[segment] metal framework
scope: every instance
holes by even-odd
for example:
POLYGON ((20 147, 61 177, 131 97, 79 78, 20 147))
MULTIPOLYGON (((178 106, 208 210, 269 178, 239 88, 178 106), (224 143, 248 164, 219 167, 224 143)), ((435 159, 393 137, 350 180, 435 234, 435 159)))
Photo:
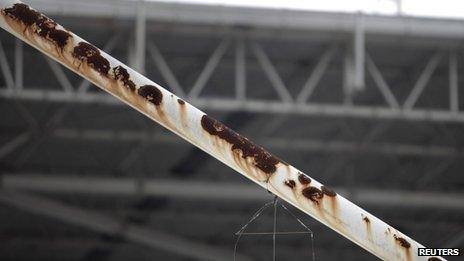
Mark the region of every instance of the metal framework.
MULTIPOLYGON (((231 43, 229 37, 224 38, 211 55, 191 89, 187 94, 170 68, 156 44, 152 41, 147 43, 147 49, 149 56, 157 66, 161 74, 173 92, 179 96, 187 99, 200 108, 222 111, 243 111, 253 113, 291 114, 310 115, 320 115, 334 117, 345 117, 383 119, 399 119, 438 122, 464 122, 464 114, 459 108, 458 68, 456 51, 452 51, 446 56, 448 60, 449 104, 446 109, 438 109, 433 107, 415 106, 425 89, 438 64, 445 56, 443 51, 437 51, 430 59, 414 85, 404 104, 400 104, 380 71, 371 57, 367 52, 364 59, 363 51, 357 59, 366 60, 366 67, 363 63, 353 67, 352 61, 345 62, 345 66, 344 101, 340 103, 329 103, 313 102, 309 100, 338 49, 337 46, 328 46, 326 52, 322 54, 314 69, 310 73, 300 92, 295 95, 290 92, 264 50, 255 40, 237 36, 234 42, 235 48, 234 57, 236 61, 235 72, 235 96, 222 98, 201 97, 201 94, 231 43), (253 53, 277 94, 278 99, 272 99, 260 100, 246 97, 246 71, 248 59, 244 59, 244 54, 248 48, 253 53), (355 104, 352 100, 353 93, 361 88, 365 88, 364 81, 352 79, 351 74, 364 79, 364 66, 383 97, 386 104, 370 105, 355 104), (361 70, 362 73, 352 73, 361 70)), ((27 88, 22 84, 23 60, 22 44, 17 41, 15 54, 14 75, 6 58, 3 46, 0 43, 0 66, 7 85, 0 88, 0 97, 11 99, 58 102, 87 103, 102 103, 120 106, 121 103, 105 94, 92 92, 88 92, 89 82, 84 80, 79 86, 73 86, 60 68, 48 58, 47 62, 62 88, 58 90, 52 90, 35 86, 27 88)), ((137 51, 132 64, 141 67, 144 62, 145 45, 138 42, 146 38, 138 33, 136 40, 137 51), (141 52, 138 48, 144 48, 141 52)), ((116 35, 102 49, 107 52, 111 51, 118 39, 116 35)), ((358 46, 355 53, 361 52, 358 46)), ((347 53, 347 57, 352 57, 347 53)))
MULTIPOLYGON (((184 181, 169 179, 145 179, 142 184, 138 179, 126 178, 104 178, 92 177, 84 178, 63 173, 58 177, 50 177, 45 175, 24 173, 19 175, 4 174, 0 181, 5 189, 12 190, 54 193, 77 193, 85 195, 133 195, 162 196, 191 199, 223 201, 239 201, 243 202, 254 201, 261 202, 272 198, 255 186, 250 185, 200 181, 184 181)), ((338 193, 359 204, 377 206, 383 206, 387 205, 398 207, 403 206, 425 208, 460 210, 464 209, 462 203, 464 199, 464 193, 447 193, 447 194, 422 191, 411 192, 407 191, 383 189, 372 189, 336 187, 338 193)))
MULTIPOLYGON (((69 223, 95 231, 123 237, 151 248, 160 249, 196 259, 213 261, 226 259, 234 253, 226 250, 208 246, 185 239, 170 235, 160 231, 147 230, 146 228, 133 225, 129 225, 99 213, 95 213, 90 210, 82 209, 57 202, 34 195, 30 195, 26 193, 7 191, 0 191, 0 202, 8 204, 30 212, 60 220, 69 223)), ((240 260, 253 260, 247 256, 239 255, 240 260)))
MULTIPOLYGON (((31 35, 24 34, 18 27, 24 26, 21 22, 3 15, 1 22, 2 27, 83 76, 89 79, 98 86, 114 95, 172 131, 209 153, 252 180, 330 227, 369 251, 384 259, 421 259, 415 256, 416 251, 421 245, 315 181, 311 180, 309 186, 298 170, 282 162, 275 163, 274 170, 269 173, 267 168, 261 168, 257 158, 248 160, 243 147, 240 153, 232 149, 232 144, 211 129, 205 128, 205 115, 194 107, 177 99, 174 95, 127 67, 130 77, 137 85, 139 93, 142 85, 151 85, 160 92, 163 101, 156 101, 159 97, 149 95, 147 101, 124 89, 123 84, 119 83, 115 86, 88 64, 81 64, 72 58, 72 50, 82 39, 72 34, 72 42, 57 52, 55 43, 49 39, 41 38, 25 27, 31 35)), ((425 68, 403 106, 398 109, 398 103, 371 59, 367 59, 367 66, 390 107, 373 107, 353 105, 349 98, 351 92, 357 88, 363 88, 363 65, 364 61, 363 32, 370 29, 361 24, 355 36, 354 51, 354 62, 348 61, 348 65, 353 63, 356 77, 347 83, 347 102, 342 105, 310 104, 304 103, 311 94, 331 57, 331 49, 325 53, 303 88, 302 98, 296 103, 265 52, 256 41, 251 43, 251 49, 279 97, 278 101, 237 100, 245 98, 246 85, 243 70, 245 66, 243 39, 237 39, 236 50, 237 71, 236 91, 237 97, 230 100, 200 99, 200 93, 229 45, 229 39, 225 38, 212 54, 191 92, 187 95, 197 105, 208 108, 260 112, 312 114, 316 113, 324 115, 383 118, 395 118, 438 121, 462 121, 464 115, 459 112, 458 101, 453 98, 450 102, 450 110, 435 110, 413 109, 416 103, 441 58, 440 52, 433 56, 425 68)), ((22 87, 21 46, 18 42, 15 58, 15 80, 8 64, 3 47, 0 46, 0 65, 6 80, 6 88, 0 92, 3 97, 57 101, 104 102, 119 104, 114 100, 105 95, 86 93, 86 87, 79 88, 77 93, 61 69, 52 62, 47 62, 64 90, 57 91, 26 90, 22 87)), ((162 70, 163 76, 180 89, 180 86, 154 43, 150 43, 152 57, 162 70)), ((140 57, 144 46, 144 16, 137 22, 138 28, 136 49, 137 69, 143 70, 144 64, 140 57)), ((457 95, 457 71, 456 58, 450 57, 450 90, 457 95)), ((125 66, 102 51, 101 57, 109 61, 110 67, 125 66)), ((212 120, 212 126, 219 132, 227 128, 212 120)), ((1 8, 11 7, 16 1, 1 1, 1 8)))

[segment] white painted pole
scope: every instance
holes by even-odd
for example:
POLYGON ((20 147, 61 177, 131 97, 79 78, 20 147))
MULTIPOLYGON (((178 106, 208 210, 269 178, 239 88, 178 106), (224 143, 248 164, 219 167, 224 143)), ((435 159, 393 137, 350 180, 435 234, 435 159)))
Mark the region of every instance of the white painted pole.
POLYGON ((160 86, 85 41, 79 37, 26 5, 14 0, 0 0, 0 26, 17 37, 23 40, 124 102, 229 166, 262 187, 268 190, 382 259, 389 260, 427 260, 429 257, 417 257, 417 249, 423 246, 326 187, 271 154, 179 98, 160 86))

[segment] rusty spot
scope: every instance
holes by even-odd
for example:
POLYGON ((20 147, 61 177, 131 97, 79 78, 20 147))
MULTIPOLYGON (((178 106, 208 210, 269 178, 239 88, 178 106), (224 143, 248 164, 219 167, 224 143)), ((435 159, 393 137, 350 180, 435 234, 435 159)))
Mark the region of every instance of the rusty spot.
POLYGON ((368 219, 367 215, 361 214, 362 218, 363 217, 362 219, 364 223, 366 230, 366 236, 369 241, 372 241, 372 235, 371 222, 369 218, 368 219))
POLYGON ((253 143, 246 138, 240 135, 229 128, 220 122, 206 115, 203 115, 201 122, 203 129, 213 136, 217 136, 231 144, 232 144, 232 151, 240 150, 244 159, 251 157, 254 159, 254 165, 262 171, 267 174, 273 174, 276 170, 276 165, 281 161, 263 148, 253 143))
POLYGON ((3 13, 14 19, 22 22, 26 27, 30 27, 31 26, 41 17, 40 13, 36 11, 31 9, 28 5, 21 3, 15 3, 12 8, 7 8, 3 9, 3 13))
POLYGON ((363 220, 366 224, 370 224, 370 220, 366 215, 363 219, 363 220))
POLYGON ((398 244, 399 244, 403 247, 406 248, 410 248, 411 244, 405 239, 401 237, 399 237, 396 235, 394 235, 394 237, 398 244))
POLYGON ((86 62, 95 70, 101 74, 106 76, 108 74, 110 67, 109 61, 102 56, 98 48, 88 43, 84 42, 80 42, 75 48, 74 46, 73 55, 74 57, 84 62, 86 62))
POLYGON ((53 20, 45 18, 46 17, 40 17, 36 22, 37 26, 39 29, 37 33, 41 36, 43 37, 47 37, 49 34, 57 25, 53 20))
POLYGON ((184 105, 185 103, 183 100, 179 99, 177 99, 177 100, 180 105, 184 105))
POLYGON ((321 199, 323 198, 323 194, 322 191, 315 187, 308 187, 302 190, 303 197, 304 196, 312 201, 316 203, 319 203, 319 199, 321 199))
POLYGON ((293 189, 296 185, 296 182, 293 180, 286 180, 284 183, 285 185, 293 189))
POLYGON ((335 197, 337 194, 331 189, 325 186, 321 186, 321 189, 322 193, 330 197, 335 197))
POLYGON ((69 32, 56 28, 58 24, 51 19, 40 13, 32 9, 27 5, 21 3, 13 4, 13 7, 4 9, 3 13, 8 16, 15 20, 21 21, 27 28, 31 27, 35 24, 36 28, 34 29, 37 34, 43 38, 47 39, 53 42, 61 49, 62 49, 67 45, 68 41, 71 36, 69 32))
POLYGON ((41 36, 49 39, 54 42, 61 49, 62 49, 67 45, 68 41, 71 36, 67 31, 56 29, 57 24, 52 20, 44 16, 42 16, 37 23, 38 30, 37 33, 41 36))
POLYGON ((115 79, 116 80, 121 81, 123 85, 127 88, 132 91, 134 91, 136 87, 135 83, 131 80, 130 81, 130 76, 127 70, 122 66, 117 66, 113 68, 113 72, 115 79))
POLYGON ((157 106, 158 106, 161 104, 163 95, 162 94, 160 90, 156 87, 151 85, 143 85, 145 86, 141 86, 138 90, 138 94, 157 106))
POLYGON ((303 185, 306 185, 311 183, 311 179, 305 175, 304 174, 300 174, 298 177, 299 182, 303 185))

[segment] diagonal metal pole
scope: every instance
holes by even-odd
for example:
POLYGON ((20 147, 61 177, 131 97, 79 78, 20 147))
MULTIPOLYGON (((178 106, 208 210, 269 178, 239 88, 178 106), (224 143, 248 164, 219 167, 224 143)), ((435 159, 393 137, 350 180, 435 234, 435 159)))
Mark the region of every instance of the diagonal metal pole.
POLYGON ((422 245, 402 233, 315 180, 304 174, 294 167, 277 158, 267 151, 248 140, 150 80, 85 41, 66 29, 49 21, 45 16, 14 0, 0 0, 0 26, 56 60, 145 115, 216 158, 256 183, 339 233, 368 251, 385 260, 427 260, 429 257, 417 257, 417 251, 422 245))
MULTIPOLYGON (((107 42, 103 48, 104 51, 108 53, 110 53, 115 47, 118 41, 120 40, 122 33, 117 33, 119 34, 116 34, 107 42)), ((81 84, 77 87, 77 91, 80 93, 85 93, 90 86, 91 86, 91 82, 87 80, 82 80, 81 84)))

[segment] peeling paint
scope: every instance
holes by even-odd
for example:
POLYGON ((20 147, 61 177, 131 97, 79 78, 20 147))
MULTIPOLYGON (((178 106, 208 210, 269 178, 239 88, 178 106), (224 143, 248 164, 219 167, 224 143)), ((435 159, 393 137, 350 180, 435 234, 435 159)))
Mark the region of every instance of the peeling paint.
POLYGON ((38 21, 41 16, 41 14, 40 13, 36 11, 31 9, 28 5, 20 3, 16 3, 10 8, 4 8, 3 13, 16 20, 20 21, 29 28, 31 26, 38 21))
POLYGON ((240 151, 243 159, 250 157, 254 159, 254 165, 262 171, 267 174, 273 174, 276 170, 276 166, 281 161, 263 148, 253 143, 246 138, 240 135, 229 128, 220 122, 206 115, 204 115, 201 120, 201 125, 205 131, 211 135, 216 136, 226 141, 230 144, 232 144, 232 151, 240 151))
POLYGON ((363 220, 366 224, 370 224, 370 221, 368 217, 366 215, 363 219, 363 220))
POLYGON ((296 186, 296 182, 293 180, 286 180, 284 183, 284 184, 292 189, 296 186))
POLYGON ((68 43, 70 38, 73 38, 69 32, 57 28, 58 24, 51 19, 44 15, 30 8, 27 4, 17 3, 10 8, 6 8, 2 10, 2 14, 14 20, 21 22, 25 26, 25 30, 30 29, 38 35, 43 38, 54 43, 58 48, 62 50, 68 43))
POLYGON ((110 69, 109 61, 102 56, 98 48, 86 42, 79 42, 79 44, 74 48, 73 52, 73 56, 83 62, 85 62, 102 75, 107 76, 110 69))
POLYGON ((152 85, 143 85, 145 86, 141 86, 138 90, 138 93, 139 95, 147 100, 157 106, 161 105, 162 100, 163 96, 160 90, 156 87, 152 85))
POLYGON ((130 78, 130 76, 127 70, 122 66, 117 66, 112 69, 114 77, 114 79, 119 81, 128 89, 132 91, 133 91, 136 89, 136 85, 135 84, 130 78))
POLYGON ((333 190, 325 186, 321 186, 321 189, 322 193, 330 197, 336 197, 337 195, 333 190))
POLYGON ((405 248, 410 248, 411 246, 411 244, 405 239, 401 237, 398 237, 395 233, 394 237, 397 243, 401 246, 405 248))
POLYGON ((304 188, 302 191, 303 196, 309 199, 314 202, 314 203, 319 204, 319 200, 323 198, 323 194, 321 190, 315 187, 307 187, 308 188, 304 188))
POLYGON ((298 177, 299 182, 303 185, 307 185, 311 183, 311 179, 305 175, 301 173, 300 173, 298 177))

